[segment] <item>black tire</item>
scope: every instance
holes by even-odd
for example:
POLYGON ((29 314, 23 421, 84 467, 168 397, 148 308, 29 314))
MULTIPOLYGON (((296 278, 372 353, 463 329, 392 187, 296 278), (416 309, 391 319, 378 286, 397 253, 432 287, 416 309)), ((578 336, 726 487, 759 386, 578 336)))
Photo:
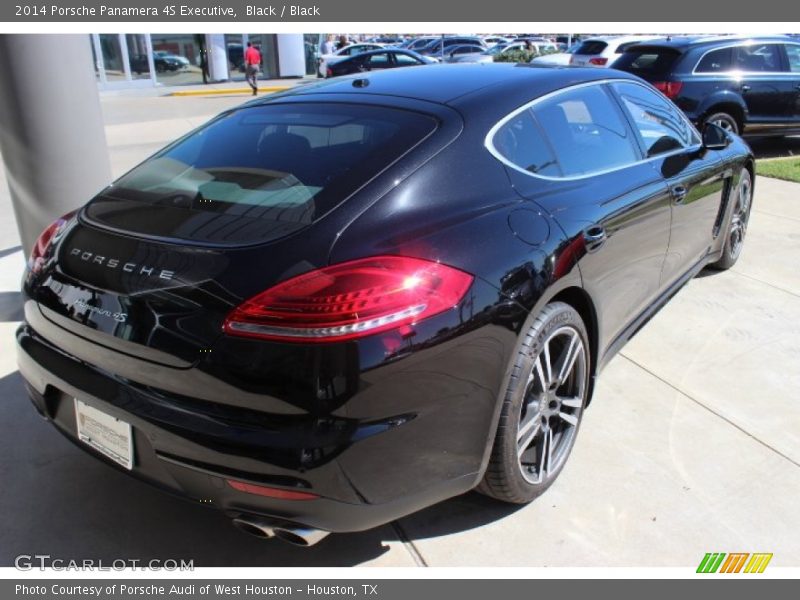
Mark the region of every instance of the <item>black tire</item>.
POLYGON ((741 253, 745 239, 752 205, 752 178, 748 169, 744 168, 741 172, 737 188, 731 200, 730 217, 726 222, 728 226, 725 234, 725 241, 720 259, 716 262, 711 264, 710 267, 719 270, 726 270, 732 267, 737 261, 741 253))
POLYGON ((588 395, 591 366, 588 335, 584 323, 576 310, 566 303, 554 302, 549 304, 531 321, 527 323, 521 334, 520 343, 504 398, 491 456, 486 471, 477 491, 504 502, 523 504, 532 501, 550 487, 563 468, 575 441, 588 395), (559 385, 556 370, 570 359, 571 340, 575 340, 577 353, 563 382, 559 385), (544 368, 545 345, 549 351, 551 369, 544 368), (526 440, 535 429, 538 433, 526 445, 526 440), (548 438, 552 454, 546 452, 548 438), (562 399, 570 404, 560 405, 562 399))
POLYGON ((703 123, 713 123, 734 134, 740 134, 742 128, 740 121, 734 116, 724 111, 720 111, 707 115, 703 121, 703 123))

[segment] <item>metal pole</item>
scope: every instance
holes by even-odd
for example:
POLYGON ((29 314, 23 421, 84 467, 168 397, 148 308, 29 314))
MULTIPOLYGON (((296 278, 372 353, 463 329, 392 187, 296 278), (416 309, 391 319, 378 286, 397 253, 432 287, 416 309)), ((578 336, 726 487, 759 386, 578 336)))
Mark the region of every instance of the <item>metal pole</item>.
POLYGON ((82 205, 111 181, 111 171, 99 98, 92 61, 90 38, 86 35, 1 35, 0 40, 0 145, 18 229, 25 253, 29 252, 40 232, 56 218, 82 205))

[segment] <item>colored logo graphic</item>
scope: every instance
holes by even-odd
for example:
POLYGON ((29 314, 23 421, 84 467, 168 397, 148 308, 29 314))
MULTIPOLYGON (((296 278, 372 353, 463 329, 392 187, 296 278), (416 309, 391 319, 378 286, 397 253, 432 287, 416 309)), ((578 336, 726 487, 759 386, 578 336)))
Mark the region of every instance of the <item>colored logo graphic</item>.
POLYGON ((699 573, 763 573, 773 556, 773 553, 706 553, 695 572, 699 573))

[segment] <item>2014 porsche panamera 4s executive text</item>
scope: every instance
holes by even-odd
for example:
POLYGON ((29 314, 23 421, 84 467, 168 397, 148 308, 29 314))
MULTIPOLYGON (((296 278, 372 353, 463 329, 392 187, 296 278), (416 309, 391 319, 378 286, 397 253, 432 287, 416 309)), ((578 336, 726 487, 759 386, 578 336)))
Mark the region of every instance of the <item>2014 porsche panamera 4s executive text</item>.
POLYGON ((332 80, 257 100, 222 114, 125 174, 75 213, 62 217, 43 232, 32 252, 24 280, 25 320, 17 334, 19 365, 35 406, 61 432, 97 457, 141 479, 225 511, 243 530, 308 545, 329 533, 367 529, 474 488, 502 501, 527 503, 552 485, 569 456, 598 372, 634 332, 684 283, 706 265, 729 268, 741 253, 753 194, 753 156, 740 138, 711 124, 700 134, 668 99, 633 75, 593 69, 555 69, 493 64, 434 66, 332 80))

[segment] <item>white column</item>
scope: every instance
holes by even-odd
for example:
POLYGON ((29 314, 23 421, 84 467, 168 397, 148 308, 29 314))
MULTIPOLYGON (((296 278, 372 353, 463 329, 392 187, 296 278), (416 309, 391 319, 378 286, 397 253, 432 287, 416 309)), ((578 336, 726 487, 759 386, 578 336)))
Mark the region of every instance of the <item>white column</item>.
POLYGON ((304 41, 303 34, 277 34, 277 44, 279 64, 278 65, 278 77, 302 77, 306 75, 304 41))
POLYGON ((150 75, 150 79, 154 87, 158 85, 154 60, 152 41, 150 34, 145 34, 145 38, 146 54, 148 63, 148 67, 150 75))
POLYGON ((107 78, 104 64, 104 60, 102 52, 102 48, 100 43, 99 34, 91 34, 91 39, 95 52, 96 63, 100 82, 103 84, 107 83, 107 78))
POLYGON ((74 35, 0 35, 0 147, 20 237, 27 254, 43 229, 58 217, 82 205, 112 181, 111 170, 89 37, 84 34, 74 35))
POLYGON ((227 49, 224 34, 206 34, 206 40, 207 56, 209 67, 209 78, 211 82, 226 81, 230 78, 228 63, 227 49))

